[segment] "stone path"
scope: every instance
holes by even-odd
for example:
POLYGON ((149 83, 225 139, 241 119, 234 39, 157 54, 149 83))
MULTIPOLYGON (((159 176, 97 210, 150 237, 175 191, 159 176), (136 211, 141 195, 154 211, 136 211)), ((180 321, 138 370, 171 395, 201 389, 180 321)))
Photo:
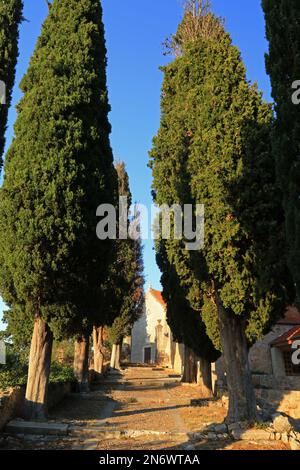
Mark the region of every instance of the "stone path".
POLYGON ((184 386, 179 382, 180 378, 171 371, 148 367, 130 367, 119 373, 112 373, 99 384, 94 386, 90 393, 83 395, 71 394, 51 414, 50 424, 58 423, 67 425, 68 432, 66 436, 41 436, 25 434, 8 438, 4 443, 8 448, 43 449, 106 450, 115 450, 204 449, 229 449, 282 450, 289 449, 289 445, 282 442, 266 442, 240 441, 234 442, 228 438, 228 434, 222 438, 222 423, 226 414, 226 410, 220 401, 202 400, 198 386, 184 386), (215 433, 209 431, 212 426, 220 428, 217 440, 215 433), (191 400, 200 400, 200 406, 191 406, 191 400), (204 438, 202 433, 206 433, 204 438))
POLYGON ((186 396, 176 396, 175 389, 182 388, 179 383, 180 377, 172 375, 171 371, 157 369, 136 367, 127 369, 121 374, 117 373, 110 374, 102 383, 100 387, 84 397, 78 398, 74 395, 53 412, 56 419, 64 422, 68 421, 72 423, 71 434, 79 440, 72 448, 77 449, 117 449, 140 448, 147 449, 170 448, 179 447, 187 441, 187 434, 188 430, 182 417, 181 410, 190 406, 191 396, 199 398, 199 391, 190 389, 186 396), (72 421, 78 414, 83 418, 84 422, 72 421))

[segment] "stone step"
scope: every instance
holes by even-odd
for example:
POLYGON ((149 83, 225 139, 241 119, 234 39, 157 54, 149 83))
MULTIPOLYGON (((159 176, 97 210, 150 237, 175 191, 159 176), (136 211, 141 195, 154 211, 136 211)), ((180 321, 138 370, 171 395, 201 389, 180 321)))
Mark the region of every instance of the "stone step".
POLYGON ((36 435, 47 435, 64 436, 68 435, 69 428, 68 424, 57 423, 41 422, 33 422, 17 420, 12 420, 7 424, 6 428, 6 432, 10 434, 17 435, 15 434, 21 435, 25 434, 36 435))
POLYGON ((73 437, 82 437, 87 436, 95 438, 95 439, 100 437, 103 439, 113 439, 132 438, 130 439, 138 438, 146 436, 166 437, 170 437, 187 438, 188 433, 184 432, 168 432, 148 430, 120 430, 94 426, 92 427, 78 428, 75 426, 71 426, 69 431, 69 435, 73 437))
POLYGON ((165 387, 169 386, 173 384, 180 383, 180 379, 162 378, 164 379, 140 380, 128 380, 124 381, 124 380, 116 382, 117 381, 103 381, 101 385, 104 387, 106 386, 116 388, 123 387, 121 388, 140 387, 156 387, 158 386, 165 387))

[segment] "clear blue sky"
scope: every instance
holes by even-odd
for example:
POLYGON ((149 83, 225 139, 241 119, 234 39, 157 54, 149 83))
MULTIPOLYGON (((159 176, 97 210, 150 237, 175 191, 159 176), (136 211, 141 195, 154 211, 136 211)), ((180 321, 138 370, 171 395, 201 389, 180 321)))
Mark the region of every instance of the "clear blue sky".
MULTIPOLYGON (((127 166, 134 200, 149 206, 151 202, 151 173, 147 167, 148 155, 153 137, 159 127, 160 103, 160 92, 162 77, 159 67, 171 59, 162 55, 162 44, 169 35, 175 32, 182 14, 182 0, 102 0, 108 53, 108 76, 109 96, 112 109, 110 117, 113 130, 111 140, 115 158, 124 160, 127 166)), ((252 81, 257 81, 260 89, 264 91, 266 99, 270 100, 270 87, 264 64, 264 54, 267 48, 264 30, 264 22, 261 7, 261 0, 212 0, 213 11, 225 19, 227 30, 231 33, 234 44, 240 49, 247 68, 248 78, 252 81)), ((13 96, 13 105, 9 115, 9 125, 7 139, 7 147, 13 137, 13 124, 17 115, 14 108, 21 95, 18 85, 27 68, 31 56, 43 21, 47 14, 46 0, 24 0, 24 15, 27 21, 22 24, 20 34, 20 57, 18 62, 16 84, 13 96)), ((146 282, 156 288, 160 289, 160 274, 156 266, 152 244, 148 241, 145 245, 145 264, 146 282)), ((3 306, 0 299, 0 318, 3 306)))

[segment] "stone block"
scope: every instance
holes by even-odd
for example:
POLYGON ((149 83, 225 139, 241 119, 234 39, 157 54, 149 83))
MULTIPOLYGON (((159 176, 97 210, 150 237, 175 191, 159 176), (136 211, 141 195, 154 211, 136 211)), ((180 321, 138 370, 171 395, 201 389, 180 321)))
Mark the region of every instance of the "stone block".
POLYGON ((221 433, 219 434, 226 433, 227 433, 227 425, 225 424, 218 424, 214 426, 214 431, 217 433, 221 433))
POLYGON ((19 434, 42 435, 49 435, 66 436, 68 433, 68 428, 69 428, 67 424, 56 423, 38 422, 34 422, 14 420, 8 423, 6 427, 6 432, 13 434, 19 434))
POLYGON ((262 429, 253 429, 243 430, 239 429, 241 430, 236 430, 232 431, 232 435, 235 440, 260 441, 265 441, 270 439, 270 432, 262 429))
POLYGON ((281 415, 283 414, 278 413, 274 415, 273 416, 273 427, 275 432, 280 434, 289 433, 293 430, 293 428, 288 418, 288 417, 281 415))

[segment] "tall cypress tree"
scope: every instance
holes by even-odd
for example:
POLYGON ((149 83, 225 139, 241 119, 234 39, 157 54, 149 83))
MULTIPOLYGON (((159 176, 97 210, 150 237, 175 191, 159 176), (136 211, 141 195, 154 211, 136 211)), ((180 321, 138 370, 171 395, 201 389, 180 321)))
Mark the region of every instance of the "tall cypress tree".
MULTIPOLYGON (((120 368, 120 359, 122 344, 124 337, 130 334, 133 325, 137 320, 143 311, 144 292, 143 259, 141 239, 133 240, 129 238, 126 240, 118 240, 116 244, 117 258, 114 268, 114 282, 111 288, 115 291, 110 293, 114 296, 113 309, 118 309, 116 317, 109 329, 109 339, 112 345, 111 368, 120 368)), ((123 197, 127 197, 128 206, 130 206, 132 198, 129 185, 128 175, 123 162, 118 162, 116 166, 119 184, 119 195, 123 197)), ((128 229, 130 221, 128 219, 128 229)))
POLYGON ((193 308, 200 308, 207 332, 217 347, 220 339, 224 358, 229 392, 228 421, 253 420, 256 415, 255 399, 248 359, 248 345, 263 334, 283 311, 287 303, 286 287, 291 287, 284 256, 279 258, 275 252, 284 247, 283 221, 275 178, 275 171, 270 145, 271 108, 262 99, 255 87, 248 84, 239 51, 232 44, 220 21, 216 18, 200 3, 200 9, 188 9, 173 41, 177 57, 165 70, 162 100, 162 122, 151 154, 154 179, 154 194, 158 203, 197 203, 205 205, 205 243, 203 248, 195 252, 178 252, 178 243, 169 242, 168 255, 187 291, 186 296, 193 308))
POLYGON ((5 98, 5 104, 0 103, 0 171, 2 166, 2 157, 5 145, 5 134, 7 122, 8 112, 11 102, 13 85, 14 87, 16 66, 18 55, 19 26, 22 19, 23 4, 22 0, 1 0, 0 3, 0 79, 5 85, 5 96, 0 98, 5 98))
POLYGON ((263 0, 262 4, 265 14, 267 38, 269 42, 269 52, 266 58, 266 67, 271 79, 272 95, 275 102, 276 119, 274 124, 272 137, 273 153, 277 163, 277 175, 281 190, 286 222, 286 234, 288 262, 296 287, 298 305, 300 301, 300 169, 300 126, 299 105, 293 104, 292 95, 296 91, 292 84, 300 79, 300 5, 298 0, 263 0))
POLYGON ((115 203, 116 178, 109 138, 111 128, 108 119, 109 109, 106 80, 106 51, 102 18, 102 9, 99 0, 54 0, 48 16, 45 22, 28 70, 21 83, 24 95, 18 107, 18 116, 15 126, 15 138, 8 152, 5 167, 5 178, 0 200, 0 250, 1 254, 0 287, 4 300, 15 310, 31 316, 34 322, 26 397, 26 416, 32 418, 43 417, 45 413, 53 333, 58 337, 75 330, 80 330, 95 312, 99 313, 100 295, 98 286, 106 276, 110 252, 111 242, 100 241, 96 236, 96 209, 100 203, 115 203))
MULTIPOLYGON (((182 381, 187 382, 198 382, 203 394, 212 395, 212 386, 211 363, 216 361, 220 357, 221 353, 214 345, 212 340, 208 337, 205 324, 201 316, 201 311, 194 309, 188 299, 188 294, 187 290, 184 286, 183 278, 180 278, 175 265, 169 261, 167 245, 164 240, 159 240, 156 245, 156 249, 157 253, 156 257, 157 263, 162 273, 161 280, 163 288, 163 297, 167 306, 167 320, 172 332, 174 340, 185 345, 184 372, 182 381), (197 362, 200 362, 200 374, 198 374, 197 362)), ((192 276, 191 271, 188 275, 192 276)))

